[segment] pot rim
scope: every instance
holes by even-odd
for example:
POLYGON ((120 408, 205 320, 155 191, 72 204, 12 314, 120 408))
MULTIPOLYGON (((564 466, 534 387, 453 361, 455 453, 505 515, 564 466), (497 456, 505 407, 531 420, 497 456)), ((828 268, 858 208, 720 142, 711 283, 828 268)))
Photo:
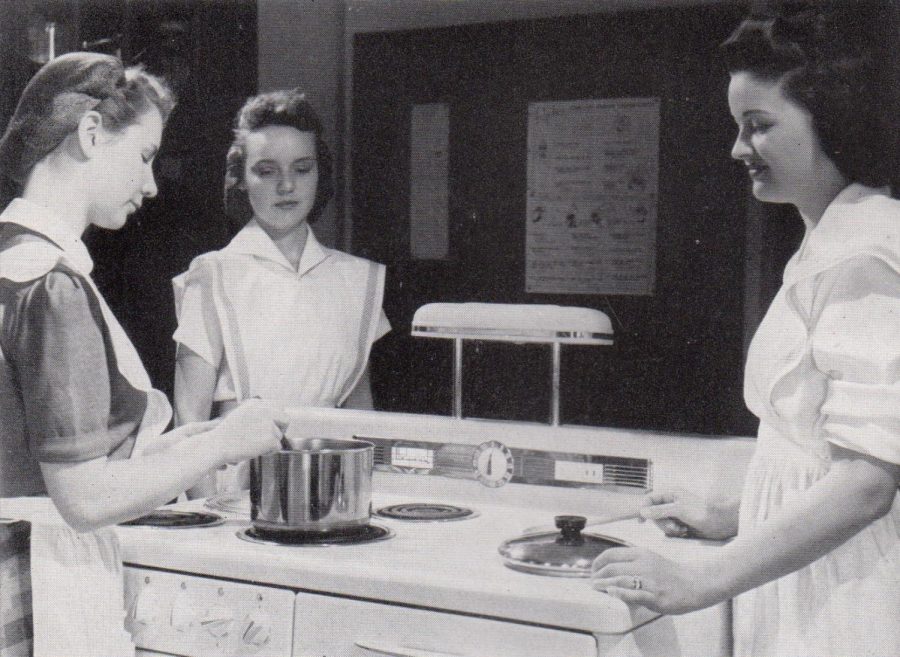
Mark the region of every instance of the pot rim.
MULTIPOLYGON (((374 450, 375 444, 364 440, 306 437, 298 440, 320 440, 332 442, 346 443, 347 447, 302 448, 280 449, 271 453, 286 454, 329 454, 352 453, 370 450, 374 450)), ((289 443, 292 441, 287 439, 289 443)))

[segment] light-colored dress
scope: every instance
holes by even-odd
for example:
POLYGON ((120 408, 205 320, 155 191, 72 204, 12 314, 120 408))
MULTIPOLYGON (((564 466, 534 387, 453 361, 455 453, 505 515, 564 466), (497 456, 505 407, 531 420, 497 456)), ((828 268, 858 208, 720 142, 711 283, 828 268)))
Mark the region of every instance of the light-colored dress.
POLYGON ((214 401, 219 402, 259 397, 297 406, 337 407, 344 402, 364 374, 372 344, 391 329, 381 307, 385 276, 385 266, 322 246, 310 229, 297 271, 293 267, 254 219, 224 249, 197 257, 186 272, 173 280, 179 325, 173 339, 190 349, 218 370, 214 401))
POLYGON ((135 653, 124 623, 123 568, 118 540, 111 527, 78 534, 64 522, 46 498, 36 497, 46 491, 38 462, 77 462, 105 456, 111 459, 135 456, 145 442, 158 436, 171 420, 171 409, 164 394, 153 388, 135 349, 90 278, 93 263, 83 243, 66 222, 37 205, 16 198, 0 216, 0 228, 11 223, 20 233, 0 246, 0 324, 5 348, 0 350, 0 495, 34 495, 0 500, 0 514, 31 521, 30 553, 34 640, 33 657, 127 657, 135 653))
MULTIPOLYGON (((740 513, 740 533, 750 529, 799 496, 830 470, 830 443, 900 465, 900 203, 883 192, 854 183, 837 196, 785 268, 783 284, 751 343, 745 375, 745 402, 760 419, 757 449, 745 482, 740 513)), ((835 550, 802 569, 736 597, 734 611, 735 653, 738 657, 894 657, 900 654, 900 495, 888 515, 872 523, 835 550)))

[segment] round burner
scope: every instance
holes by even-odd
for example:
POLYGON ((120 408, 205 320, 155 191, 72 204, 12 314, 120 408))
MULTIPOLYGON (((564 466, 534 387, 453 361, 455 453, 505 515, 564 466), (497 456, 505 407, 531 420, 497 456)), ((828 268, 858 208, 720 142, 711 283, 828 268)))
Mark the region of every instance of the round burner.
POLYGON ((238 538, 251 542, 260 544, 286 546, 311 547, 319 546, 352 545, 373 542, 387 539, 393 536, 394 532, 385 527, 371 523, 363 526, 326 532, 269 532, 252 527, 237 532, 238 538))
POLYGON ((438 503, 404 503, 385 507, 376 511, 376 515, 386 518, 411 521, 440 521, 459 520, 473 517, 477 514, 471 509, 451 505, 438 503))
POLYGON ((144 526, 166 528, 180 528, 209 527, 224 523, 223 517, 216 514, 201 512, 189 512, 163 509, 119 524, 123 526, 144 526))
POLYGON ((213 511, 240 514, 250 517, 250 506, 249 493, 237 493, 222 493, 210 497, 205 501, 204 506, 213 511))

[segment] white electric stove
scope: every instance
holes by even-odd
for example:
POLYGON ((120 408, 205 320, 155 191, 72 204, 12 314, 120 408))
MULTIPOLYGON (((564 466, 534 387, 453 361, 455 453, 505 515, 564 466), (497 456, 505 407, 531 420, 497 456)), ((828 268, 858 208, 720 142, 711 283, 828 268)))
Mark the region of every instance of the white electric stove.
MULTIPOLYGON (((240 536, 250 525, 247 499, 216 508, 225 521, 215 526, 177 529, 120 527, 125 558, 128 623, 141 653, 184 656, 254 655, 276 657, 485 657, 714 656, 730 654, 730 612, 728 604, 679 617, 663 617, 593 590, 587 580, 522 573, 505 566, 497 547, 534 526, 552 526, 555 514, 612 515, 631 509, 648 486, 693 483, 702 494, 706 479, 739 474, 753 446, 747 441, 691 438, 581 427, 563 427, 317 408, 299 413, 290 431, 326 437, 370 439, 377 444, 372 508, 416 502, 449 503, 475 512, 461 520, 418 522, 373 516, 373 522, 393 532, 387 539, 356 545, 310 546, 259 544, 240 536)), ((719 547, 711 542, 667 538, 652 524, 630 520, 591 530, 679 558, 701 559, 719 547)), ((209 511, 202 501, 194 501, 177 508, 209 511)))

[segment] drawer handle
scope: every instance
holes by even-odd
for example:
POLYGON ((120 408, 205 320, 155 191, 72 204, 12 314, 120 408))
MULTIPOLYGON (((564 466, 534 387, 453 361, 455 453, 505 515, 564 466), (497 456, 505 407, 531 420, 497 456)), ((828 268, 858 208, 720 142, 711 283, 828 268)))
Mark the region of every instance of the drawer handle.
MULTIPOLYGON (((472 656, 461 655, 458 653, 449 653, 405 647, 386 646, 356 641, 355 646, 369 652, 386 657, 476 657, 472 656)), ((477 657, 488 657, 483 655, 477 657)))

